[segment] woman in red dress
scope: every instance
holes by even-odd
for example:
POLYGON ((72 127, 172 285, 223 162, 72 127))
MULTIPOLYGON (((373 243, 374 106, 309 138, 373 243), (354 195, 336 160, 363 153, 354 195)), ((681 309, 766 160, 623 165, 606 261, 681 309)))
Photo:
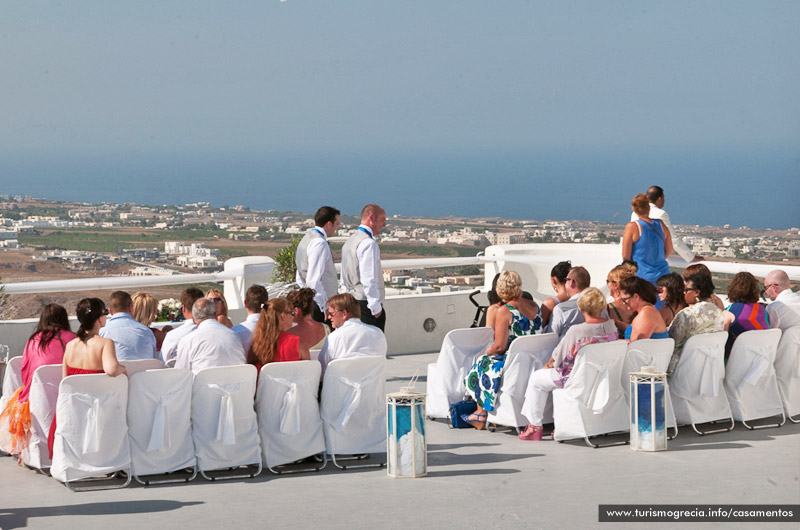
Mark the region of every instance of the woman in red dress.
MULTIPOLYGON (((68 343, 65 350, 62 367, 62 377, 66 378, 72 375, 104 373, 112 377, 127 375, 125 367, 119 364, 116 357, 114 344, 112 340, 98 335, 100 329, 105 325, 108 312, 103 301, 97 298, 88 298, 80 301, 76 308, 76 313, 80 326, 77 332, 77 338, 68 343)), ((57 421, 54 415, 48 438, 48 443, 51 460, 52 456, 57 421)))
POLYGON ((285 298, 277 298, 270 301, 264 306, 253 334, 252 342, 248 353, 247 362, 256 366, 259 371, 263 365, 274 362, 297 361, 301 360, 299 352, 299 337, 286 332, 292 327, 294 316, 294 309, 291 303, 285 298))

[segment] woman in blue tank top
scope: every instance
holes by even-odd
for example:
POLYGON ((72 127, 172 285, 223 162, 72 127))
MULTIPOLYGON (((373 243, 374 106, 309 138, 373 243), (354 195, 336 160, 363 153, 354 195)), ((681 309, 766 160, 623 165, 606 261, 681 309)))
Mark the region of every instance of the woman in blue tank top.
POLYGON ((652 220, 649 216, 650 201, 645 194, 638 194, 632 201, 632 209, 640 219, 626 225, 623 236, 622 249, 622 259, 635 261, 638 267, 637 276, 646 280, 654 285, 658 278, 670 272, 666 259, 672 254, 673 250, 670 231, 658 220, 652 220))

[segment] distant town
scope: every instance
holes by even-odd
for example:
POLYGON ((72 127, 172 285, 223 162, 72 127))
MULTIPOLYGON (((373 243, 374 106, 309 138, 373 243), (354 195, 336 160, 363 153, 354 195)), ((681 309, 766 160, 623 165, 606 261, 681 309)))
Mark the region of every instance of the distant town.
MULTIPOLYGON (((132 275, 162 275, 220 270, 226 258, 243 255, 274 255, 314 225, 311 213, 256 211, 244 206, 212 207, 207 201, 180 205, 92 204, 0 195, 0 250, 25 254, 35 262, 55 262, 66 271, 85 274, 110 269, 132 275)), ((490 245, 545 242, 612 244, 619 243, 624 226, 619 224, 584 221, 545 221, 492 218, 408 218, 389 214, 388 226, 380 237, 383 256, 390 257, 472 256, 490 245)), ((676 224, 674 229, 696 253, 710 259, 793 264, 800 264, 800 227, 782 231, 729 227, 692 226, 676 224)), ((471 287, 483 282, 479 268, 464 267, 457 271, 385 271, 385 282, 401 291, 422 293, 471 287)), ((357 217, 343 216, 340 231, 331 241, 335 254, 358 223, 357 217)), ((0 269, 3 282, 15 281, 15 275, 0 269)))

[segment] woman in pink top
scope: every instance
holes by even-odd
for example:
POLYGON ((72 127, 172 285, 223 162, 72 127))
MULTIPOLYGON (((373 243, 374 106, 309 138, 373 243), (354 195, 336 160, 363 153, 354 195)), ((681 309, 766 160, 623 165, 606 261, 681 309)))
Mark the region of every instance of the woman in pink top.
POLYGON ((30 415, 28 399, 33 375, 38 367, 45 365, 62 363, 66 345, 77 336, 71 332, 66 310, 58 304, 48 304, 44 309, 34 332, 26 343, 22 358, 21 373, 23 384, 16 392, 4 410, 0 414, 0 442, 5 450, 12 454, 21 454, 22 450, 28 445, 30 437, 30 415))

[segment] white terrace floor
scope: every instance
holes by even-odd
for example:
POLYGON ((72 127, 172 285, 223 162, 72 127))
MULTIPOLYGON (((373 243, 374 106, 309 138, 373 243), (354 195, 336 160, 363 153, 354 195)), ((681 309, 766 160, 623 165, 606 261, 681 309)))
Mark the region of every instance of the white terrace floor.
MULTIPOLYGON (((339 471, 330 464, 320 473, 276 476, 266 471, 256 479, 209 483, 199 478, 188 484, 144 487, 137 485, 121 490, 74 493, 53 479, 16 466, 12 458, 0 458, 0 528, 107 530, 225 528, 337 528, 358 529, 391 528, 554 528, 561 529, 637 527, 643 524, 598 523, 598 504, 697 503, 731 504, 800 503, 800 425, 788 424, 778 429, 748 431, 739 425, 732 432, 701 437, 684 427, 665 453, 635 453, 627 445, 594 450, 579 442, 560 444, 551 441, 521 442, 509 431, 450 430, 443 422, 428 422, 429 474, 426 478, 401 480, 387 478, 385 469, 339 471)), ((418 367, 424 375, 426 364, 435 360, 436 354, 394 356, 388 363, 388 391, 405 384, 418 367)), ((723 523, 689 524, 684 528, 720 528, 723 523)), ((647 524, 647 528, 675 528, 671 523, 647 524)), ((735 528, 755 528, 756 524, 730 523, 735 528)), ((794 523, 757 526, 797 528, 794 523)))

